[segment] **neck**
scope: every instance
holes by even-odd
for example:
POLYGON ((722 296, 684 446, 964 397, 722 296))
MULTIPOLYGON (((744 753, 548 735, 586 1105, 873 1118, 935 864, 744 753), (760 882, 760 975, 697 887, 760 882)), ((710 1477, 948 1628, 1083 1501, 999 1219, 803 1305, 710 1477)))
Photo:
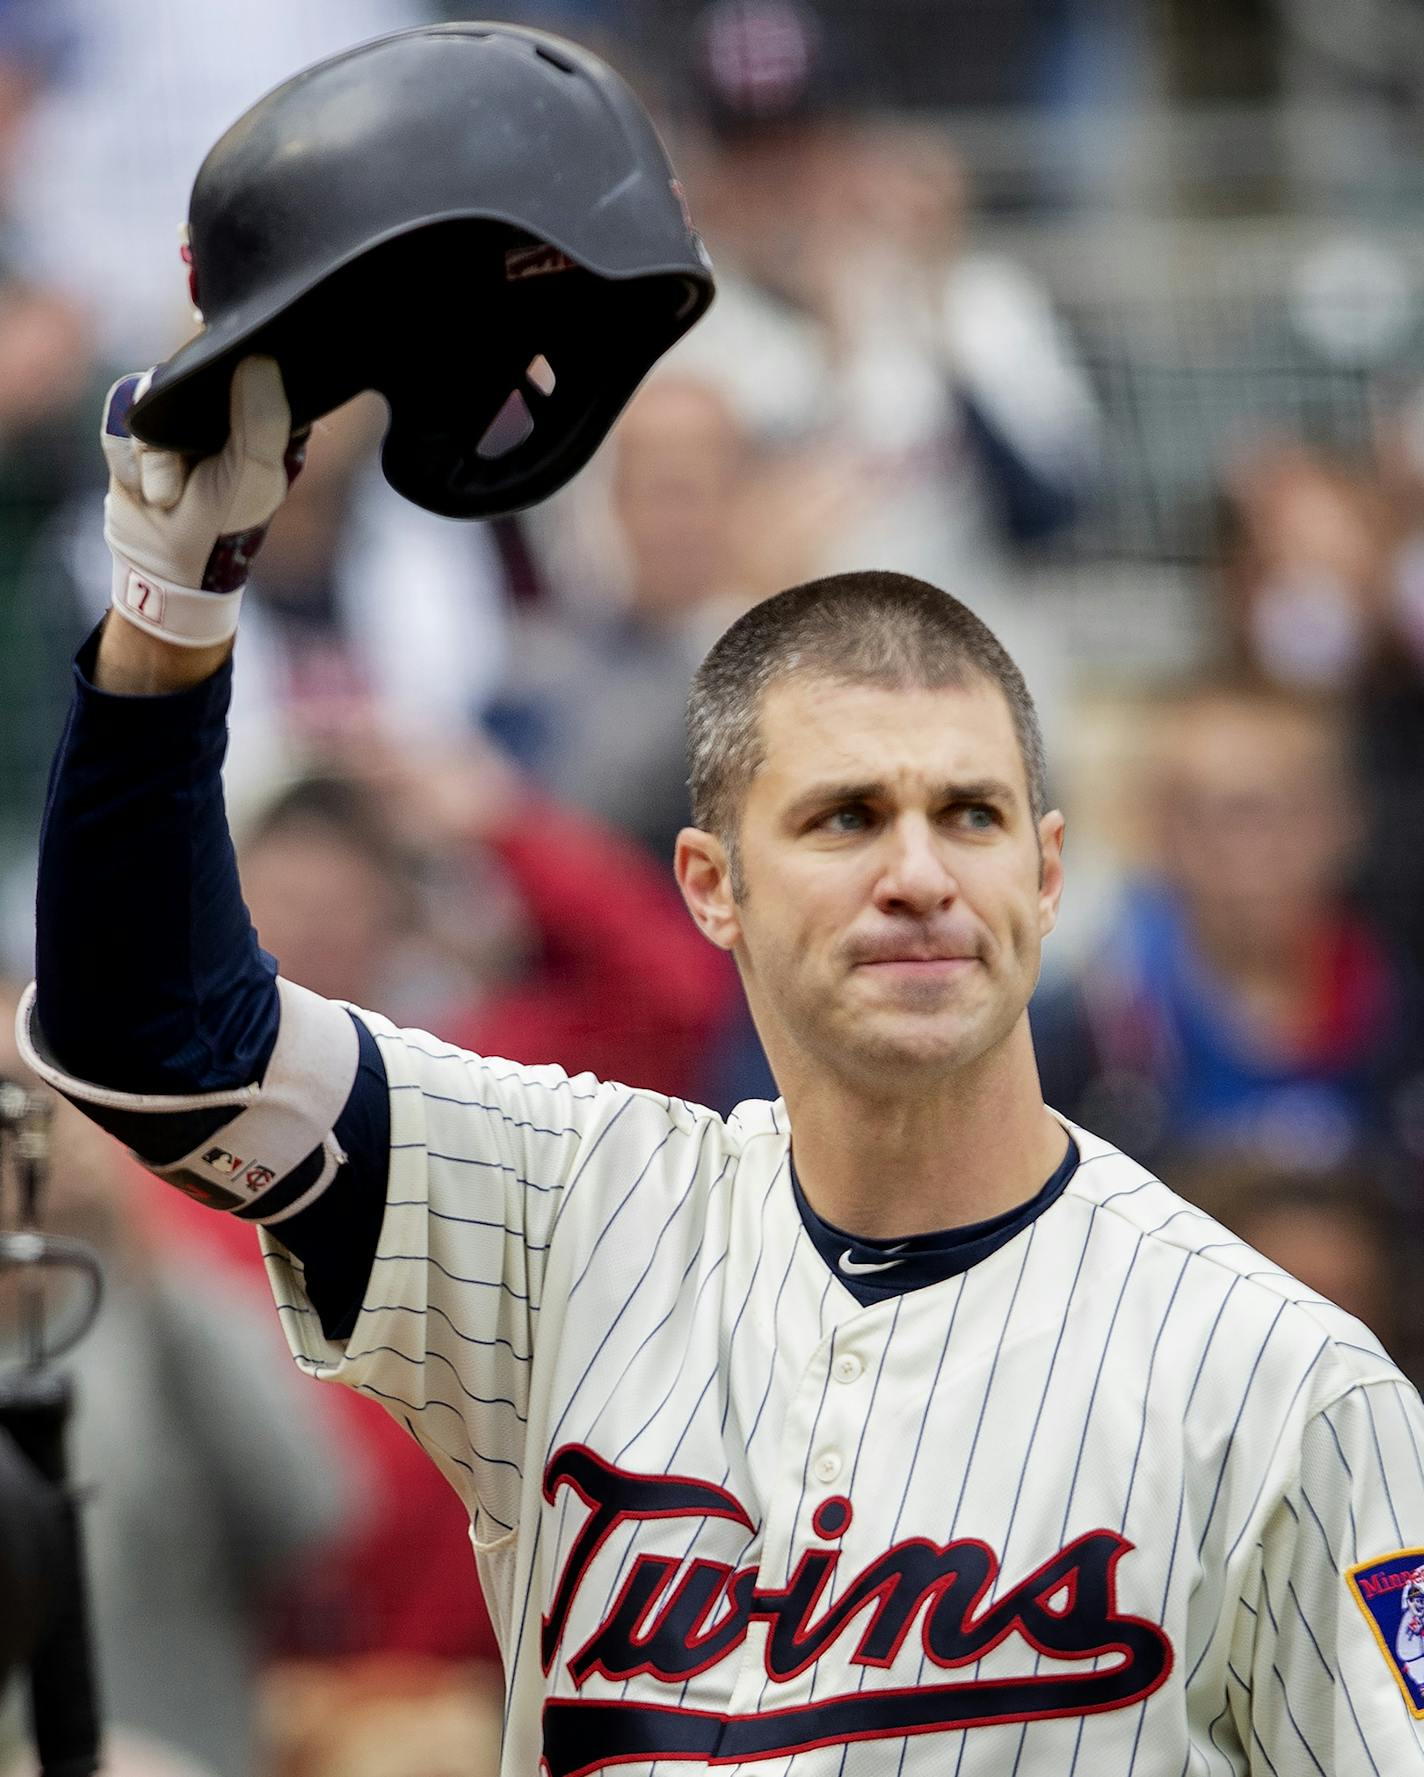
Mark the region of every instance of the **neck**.
POLYGON ((904 1236, 978 1223, 1032 1199, 1061 1162, 1068 1147, 1064 1129, 1043 1105, 1026 1016, 996 1052, 942 1080, 876 1087, 807 1069, 780 1079, 790 1121, 798 1180, 816 1214, 848 1232, 872 1238, 904 1236))

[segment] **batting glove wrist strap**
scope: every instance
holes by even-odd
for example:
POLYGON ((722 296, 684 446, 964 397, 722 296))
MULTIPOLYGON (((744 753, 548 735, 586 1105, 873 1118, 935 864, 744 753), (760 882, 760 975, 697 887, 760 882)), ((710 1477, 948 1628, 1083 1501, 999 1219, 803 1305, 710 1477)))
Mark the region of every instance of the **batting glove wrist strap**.
POLYGON ((144 572, 116 553, 113 558, 111 605, 127 621, 162 640, 184 647, 202 647, 224 642, 236 632, 243 588, 222 595, 181 587, 150 572, 144 572))
POLYGON ((275 360, 255 357, 241 362, 232 380, 229 437, 220 453, 197 461, 140 443, 128 430, 128 414, 152 375, 122 377, 108 393, 101 438, 111 478, 105 505, 105 537, 116 564, 111 603, 121 616, 149 633, 182 646, 202 646, 228 639, 236 627, 240 593, 268 526, 301 466, 305 441, 291 441, 289 410, 275 360))

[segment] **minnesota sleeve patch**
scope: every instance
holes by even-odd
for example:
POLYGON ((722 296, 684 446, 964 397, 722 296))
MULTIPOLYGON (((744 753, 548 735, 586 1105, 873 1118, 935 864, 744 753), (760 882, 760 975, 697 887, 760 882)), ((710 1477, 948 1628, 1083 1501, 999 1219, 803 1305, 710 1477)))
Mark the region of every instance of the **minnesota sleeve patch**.
POLYGON ((1397 1552, 1348 1569, 1344 1576, 1403 1692, 1413 1716, 1424 1719, 1424 1547, 1397 1552))

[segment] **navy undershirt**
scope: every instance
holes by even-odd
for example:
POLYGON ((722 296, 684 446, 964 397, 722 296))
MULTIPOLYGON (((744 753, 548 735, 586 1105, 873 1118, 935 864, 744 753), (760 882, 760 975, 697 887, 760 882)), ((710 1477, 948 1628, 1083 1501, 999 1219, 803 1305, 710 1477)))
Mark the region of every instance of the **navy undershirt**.
MULTIPOLYGON (((193 1095, 260 1081, 275 1045, 278 1021, 277 962, 260 949, 242 897, 221 786, 232 663, 195 688, 162 697, 116 696, 91 683, 97 631, 75 657, 74 699, 53 768, 41 836, 37 904, 37 1035, 62 1069, 80 1079, 125 1091, 193 1095)), ((306 1267, 305 1286, 328 1338, 342 1340, 353 1330, 377 1247, 385 1205, 390 1123, 386 1073, 374 1038, 358 1020, 358 1077, 333 1132, 347 1159, 324 1195, 274 1230, 306 1267)), ((1072 1141, 1064 1161, 1033 1200, 990 1221, 898 1242, 852 1237, 815 1216, 792 1173, 797 1206, 814 1244, 848 1289, 866 1305, 966 1270, 1015 1236, 1062 1193, 1079 1160, 1072 1141), (853 1277, 839 1265, 848 1249, 854 1264, 884 1264, 893 1246, 896 1260, 886 1269, 853 1277)), ((82 1107, 154 1165, 176 1160, 232 1115, 228 1109, 158 1115, 82 1107)), ((318 1149, 259 1208, 266 1216, 300 1195, 319 1173, 318 1149)))
POLYGON ((1071 1136, 1063 1159, 1039 1192, 1027 1202, 979 1223, 907 1237, 868 1238, 851 1234, 822 1219, 807 1201, 792 1161, 791 1174, 797 1208, 813 1244, 846 1289, 865 1307, 910 1290, 927 1287, 972 1268, 1018 1235, 1057 1200, 1076 1171, 1081 1155, 1071 1136), (854 1266, 876 1266, 875 1271, 848 1272, 843 1260, 854 1266))
MULTIPOLYGON (((77 1078, 125 1091, 192 1095, 260 1081, 275 1044, 278 1020, 275 960, 261 950, 242 898, 221 786, 232 663, 195 687, 172 695, 141 697, 110 695, 92 685, 97 630, 75 657, 73 702, 52 770, 40 845, 36 916, 37 1034, 58 1065, 77 1078)), ((383 1064, 374 1039, 358 1021, 358 1077, 333 1133, 349 1159, 324 1196, 280 1225, 280 1239, 306 1266, 306 1289, 329 1338, 346 1338, 354 1327, 384 1214, 389 1147, 389 1101, 383 1064)), ((233 1115, 226 1109, 156 1115, 81 1107, 154 1165, 176 1160, 233 1115)), ((268 1215, 309 1186, 322 1164, 319 1150, 298 1167, 259 1212, 268 1215)))

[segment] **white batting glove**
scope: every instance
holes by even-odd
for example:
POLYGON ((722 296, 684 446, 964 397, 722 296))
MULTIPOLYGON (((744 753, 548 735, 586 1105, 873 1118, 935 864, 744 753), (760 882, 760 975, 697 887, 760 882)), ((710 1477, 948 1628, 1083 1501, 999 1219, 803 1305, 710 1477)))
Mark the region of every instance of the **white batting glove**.
POLYGON ((105 505, 105 537, 114 559, 112 606, 123 618, 158 638, 180 646, 203 647, 227 640, 235 632, 242 593, 254 556, 303 459, 306 439, 290 440, 290 413, 275 360, 252 356, 239 363, 231 384, 229 437, 221 453, 197 461, 141 443, 128 432, 127 416, 153 373, 120 378, 107 396, 101 439, 111 478, 105 505))

